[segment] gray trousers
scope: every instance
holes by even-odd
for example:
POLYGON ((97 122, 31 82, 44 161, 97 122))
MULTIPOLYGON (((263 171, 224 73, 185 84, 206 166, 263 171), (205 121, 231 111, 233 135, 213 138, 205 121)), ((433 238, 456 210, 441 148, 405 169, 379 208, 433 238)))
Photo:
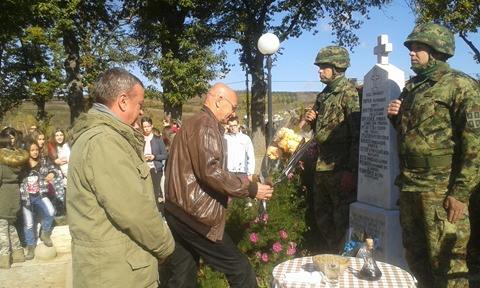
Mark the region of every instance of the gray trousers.
POLYGON ((19 237, 16 229, 14 225, 9 224, 7 220, 3 219, 0 219, 0 256, 10 256, 11 252, 17 250, 22 249, 19 237))

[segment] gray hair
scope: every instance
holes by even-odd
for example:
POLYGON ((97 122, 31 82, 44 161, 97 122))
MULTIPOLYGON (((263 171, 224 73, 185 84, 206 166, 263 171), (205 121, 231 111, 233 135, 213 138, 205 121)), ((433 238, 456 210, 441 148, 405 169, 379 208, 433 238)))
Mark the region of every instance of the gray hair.
POLYGON ((144 87, 143 82, 135 76, 126 70, 122 68, 112 68, 102 73, 100 77, 97 81, 94 86, 93 93, 93 97, 95 100, 95 102, 101 103, 109 107, 114 101, 122 92, 126 92, 133 88, 137 84, 144 87))

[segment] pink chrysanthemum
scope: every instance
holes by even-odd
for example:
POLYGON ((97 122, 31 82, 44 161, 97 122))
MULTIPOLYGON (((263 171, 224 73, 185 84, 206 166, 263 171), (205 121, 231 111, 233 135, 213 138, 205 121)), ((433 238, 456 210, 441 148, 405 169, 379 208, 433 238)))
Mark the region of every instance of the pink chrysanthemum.
POLYGON ((251 233, 249 237, 250 241, 253 243, 257 243, 258 239, 259 238, 257 233, 251 233))
POLYGON ((279 253, 283 249, 281 244, 280 242, 276 242, 272 245, 272 249, 275 253, 279 253))

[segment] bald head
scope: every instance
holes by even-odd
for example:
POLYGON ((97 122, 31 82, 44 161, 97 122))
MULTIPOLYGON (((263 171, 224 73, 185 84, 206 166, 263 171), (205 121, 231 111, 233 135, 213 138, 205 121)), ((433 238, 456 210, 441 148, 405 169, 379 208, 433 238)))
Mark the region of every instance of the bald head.
POLYGON ((235 116, 235 112, 237 108, 237 96, 235 92, 231 88, 226 85, 222 83, 216 83, 208 92, 204 104, 212 111, 216 118, 220 123, 226 124, 231 117, 235 116))

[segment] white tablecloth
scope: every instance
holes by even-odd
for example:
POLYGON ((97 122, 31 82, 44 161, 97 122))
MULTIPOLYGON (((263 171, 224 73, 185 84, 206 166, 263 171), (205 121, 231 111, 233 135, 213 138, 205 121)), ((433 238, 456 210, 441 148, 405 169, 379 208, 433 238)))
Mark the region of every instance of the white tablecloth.
MULTIPOLYGON (((403 287, 410 288, 416 287, 413 277, 406 271, 393 265, 377 261, 377 264, 382 273, 382 277, 376 281, 369 281, 361 279, 357 276, 363 265, 363 259, 357 258, 350 258, 350 265, 340 277, 339 282, 337 287, 360 288, 368 287, 377 288, 383 287, 387 288, 399 288, 403 287)), ((273 287, 278 288, 302 288, 325 287, 325 284, 322 284, 322 274, 315 270, 311 257, 304 257, 290 260, 282 263, 276 266, 273 271, 273 287)))

